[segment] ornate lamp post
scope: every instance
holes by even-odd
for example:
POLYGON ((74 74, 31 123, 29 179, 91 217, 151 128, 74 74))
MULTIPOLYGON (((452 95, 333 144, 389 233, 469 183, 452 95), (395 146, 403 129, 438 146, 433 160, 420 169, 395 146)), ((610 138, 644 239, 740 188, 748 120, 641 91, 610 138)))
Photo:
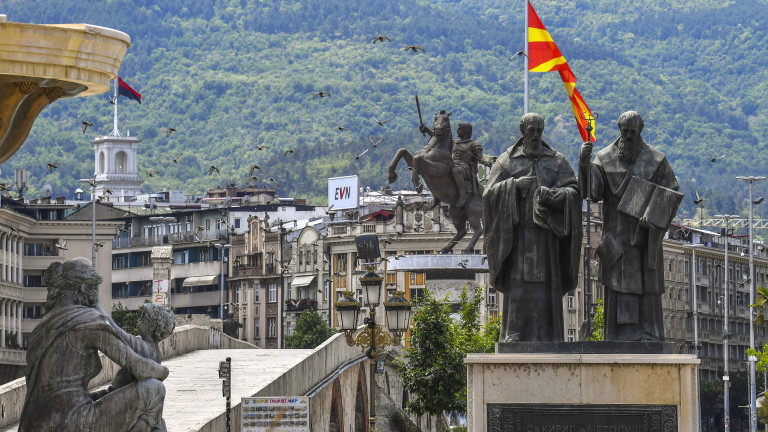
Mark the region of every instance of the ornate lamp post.
MULTIPOLYGON (((369 387, 369 432, 375 432, 375 384, 376 362, 379 349, 389 345, 397 345, 401 343, 402 337, 408 328, 412 303, 403 297, 404 292, 396 291, 392 298, 384 302, 385 313, 388 326, 391 334, 383 329, 381 325, 376 323, 376 309, 381 302, 383 277, 374 272, 377 262, 366 262, 366 273, 359 278, 363 293, 363 298, 369 312, 369 316, 364 318, 365 328, 358 330, 357 325, 361 303, 352 298, 353 293, 348 291, 344 293, 344 297, 336 303, 337 318, 344 333, 349 346, 360 346, 368 357, 370 366, 369 387)), ((374 235, 361 235, 356 238, 358 255, 361 259, 366 260, 379 257, 378 238, 374 235)))

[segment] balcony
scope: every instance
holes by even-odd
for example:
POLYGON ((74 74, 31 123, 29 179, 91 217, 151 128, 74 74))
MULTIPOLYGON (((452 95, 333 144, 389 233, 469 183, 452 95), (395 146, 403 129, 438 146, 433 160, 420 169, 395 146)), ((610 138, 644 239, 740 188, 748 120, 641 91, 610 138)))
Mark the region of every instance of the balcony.
POLYGON ((173 233, 166 235, 138 236, 130 238, 122 237, 112 240, 113 249, 118 249, 134 247, 138 247, 157 246, 173 244, 180 244, 199 243, 198 239, 202 239, 212 242, 216 242, 227 238, 228 233, 227 230, 209 230, 200 232, 197 236, 192 232, 173 233))
POLYGON ((233 277, 250 276, 260 276, 266 274, 262 267, 235 267, 233 270, 233 277))
POLYGON ((317 301, 314 299, 306 299, 295 300, 291 299, 285 301, 286 307, 286 311, 291 312, 300 312, 308 309, 317 310, 317 301))

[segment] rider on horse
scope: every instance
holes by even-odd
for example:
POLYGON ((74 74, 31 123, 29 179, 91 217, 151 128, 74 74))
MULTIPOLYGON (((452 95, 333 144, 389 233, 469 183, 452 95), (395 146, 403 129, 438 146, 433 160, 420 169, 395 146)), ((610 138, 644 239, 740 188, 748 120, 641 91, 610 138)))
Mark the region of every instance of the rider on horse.
POLYGON ((451 170, 452 175, 458 191, 458 198, 456 203, 456 207, 463 207, 471 196, 476 194, 482 196, 483 191, 478 179, 478 163, 490 167, 492 162, 483 160, 483 148, 478 142, 471 140, 472 130, 472 125, 469 123, 459 123, 457 133, 459 140, 454 141, 452 151, 452 157, 454 165, 451 170))

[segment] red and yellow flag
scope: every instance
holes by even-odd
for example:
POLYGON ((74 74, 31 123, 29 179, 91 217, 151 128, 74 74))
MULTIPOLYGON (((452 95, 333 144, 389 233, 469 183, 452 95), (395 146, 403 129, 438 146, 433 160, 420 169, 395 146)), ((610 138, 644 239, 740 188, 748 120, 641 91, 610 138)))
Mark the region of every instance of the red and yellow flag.
POLYGON ((528 6, 528 53, 529 72, 543 72, 558 71, 570 99, 574 115, 582 140, 593 142, 595 138, 594 123, 588 137, 587 131, 588 119, 592 119, 592 113, 581 95, 575 87, 577 80, 569 65, 529 1, 528 6))

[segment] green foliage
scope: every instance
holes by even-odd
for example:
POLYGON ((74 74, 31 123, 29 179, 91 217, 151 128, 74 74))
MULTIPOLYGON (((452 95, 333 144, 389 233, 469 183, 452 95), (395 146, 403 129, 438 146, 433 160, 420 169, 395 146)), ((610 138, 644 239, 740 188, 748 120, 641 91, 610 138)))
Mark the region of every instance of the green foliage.
MULTIPOLYGON (((415 151, 427 142, 419 133, 412 95, 419 93, 427 124, 431 113, 443 108, 453 111, 453 121, 473 122, 476 137, 488 154, 497 155, 513 144, 522 107, 523 62, 512 55, 523 47, 524 7, 491 0, 416 0, 361 2, 338 0, 274 1, 181 0, 84 2, 76 0, 0 1, 1 8, 11 21, 37 23, 85 22, 129 33, 132 43, 119 74, 143 95, 143 104, 119 99, 120 130, 141 138, 139 168, 147 192, 165 188, 195 194, 230 183, 245 185, 254 162, 263 168, 260 177, 277 179, 281 196, 309 197, 316 205, 324 202, 326 177, 360 174, 362 185, 377 189, 386 184, 385 166, 399 146, 415 151), (357 161, 348 154, 370 148, 367 136, 386 140, 357 161), (406 53, 402 47, 413 42, 425 47, 426 53, 406 53), (375 34, 387 34, 394 42, 371 44, 375 34), (392 119, 382 129, 370 117, 392 119), (219 176, 207 176, 210 164, 221 168, 219 176), (312 99, 313 92, 330 91, 331 97, 312 99), (174 126, 179 132, 166 138, 163 129, 174 126), (171 163, 172 156, 183 152, 183 162, 171 163), (143 175, 148 168, 160 172, 152 178, 143 175), (281 151, 294 148, 297 154, 286 157, 281 151), (271 150, 257 151, 258 144, 269 144, 271 150), (334 126, 341 123, 350 130, 341 133, 334 126)), ((701 193, 709 213, 738 214, 745 208, 746 188, 736 186, 735 176, 768 164, 768 71, 753 64, 768 55, 768 9, 764 0, 716 1, 712 0, 634 1, 631 8, 616 8, 616 1, 571 2, 536 0, 536 9, 579 79, 578 88, 594 112, 599 112, 596 147, 606 147, 618 134, 614 122, 624 110, 635 109, 645 115, 644 139, 667 154, 686 196, 701 193), (728 154, 713 165, 709 156, 728 154)), ((106 95, 55 101, 40 114, 23 148, 3 165, 0 183, 11 182, 14 168, 30 169, 29 197, 36 197, 44 184, 51 183, 55 195, 71 196, 80 179, 94 173, 91 140, 112 130, 112 108, 106 95), (51 174, 44 166, 53 159, 62 165, 51 174), (79 129, 84 119, 95 124, 85 135, 79 129)), ((566 95, 556 72, 530 75, 530 108, 547 118, 546 139, 575 164, 580 140, 566 95)), ((685 198, 679 215, 694 218, 697 207, 685 198)), ((768 218, 768 206, 757 206, 756 218, 768 218)), ((401 175, 394 188, 408 187, 408 176, 401 175)))
POLYGON ((456 410, 466 413, 466 367, 463 360, 467 353, 494 352, 500 329, 499 320, 492 320, 484 325, 480 326, 480 307, 484 298, 484 290, 481 286, 471 292, 465 285, 459 298, 459 321, 453 321, 447 299, 439 301, 430 290, 426 290, 412 319, 412 325, 410 345, 396 361, 397 366, 403 378, 404 388, 415 397, 407 403, 406 409, 420 415, 427 413, 433 414, 456 410))
POLYGON ((448 304, 435 298, 433 293, 428 288, 420 299, 419 305, 412 319, 410 346, 396 359, 396 364, 403 380, 403 388, 414 397, 406 403, 406 409, 418 415, 429 414, 435 415, 447 411, 458 410, 462 411, 466 410, 465 403, 457 395, 466 390, 466 368, 463 363, 464 354, 457 344, 455 334, 451 331, 454 325, 450 316, 450 309, 448 304))
POLYGON ((757 315, 754 320, 758 324, 762 324, 764 320, 763 312, 768 304, 768 290, 765 286, 757 287, 756 294, 757 294, 755 303, 748 306, 756 308, 757 315))
POLYGON ((491 353, 495 352, 495 345, 498 340, 500 329, 500 319, 496 318, 488 320, 484 325, 480 326, 480 307, 485 297, 483 287, 479 287, 474 290, 471 296, 469 289, 465 286, 462 290, 459 298, 460 310, 459 309, 460 320, 454 325, 454 331, 456 335, 457 343, 464 353, 491 353))
POLYGON ((291 335, 286 336, 285 340, 286 348, 293 349, 313 349, 320 345, 335 333, 334 329, 330 328, 325 320, 313 309, 308 309, 301 312, 297 319, 295 329, 291 335))
POLYGON ((590 336, 585 340, 600 341, 605 340, 604 332, 605 320, 605 316, 604 303, 603 299, 597 299, 597 304, 593 318, 592 323, 592 332, 590 336))
POLYGON ((138 321, 141 316, 141 309, 133 311, 127 308, 120 303, 118 303, 112 306, 112 318, 115 323, 127 332, 133 335, 138 335, 137 326, 138 321))

